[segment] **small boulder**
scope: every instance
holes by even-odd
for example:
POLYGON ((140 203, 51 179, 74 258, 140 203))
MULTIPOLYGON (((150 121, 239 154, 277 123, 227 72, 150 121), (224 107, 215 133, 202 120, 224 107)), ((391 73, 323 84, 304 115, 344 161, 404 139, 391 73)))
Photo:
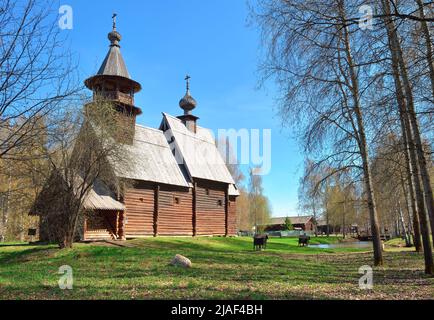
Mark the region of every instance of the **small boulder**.
POLYGON ((177 254, 172 260, 170 264, 174 266, 179 266, 183 268, 189 268, 192 266, 192 262, 187 258, 181 255, 177 254))

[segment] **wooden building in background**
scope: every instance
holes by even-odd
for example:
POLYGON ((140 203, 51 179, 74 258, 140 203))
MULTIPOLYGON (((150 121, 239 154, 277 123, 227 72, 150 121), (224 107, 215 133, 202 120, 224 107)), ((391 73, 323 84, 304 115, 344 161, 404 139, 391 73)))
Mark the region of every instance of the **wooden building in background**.
POLYGON ((310 231, 315 232, 315 221, 313 216, 291 216, 289 217, 279 217, 271 218, 269 223, 265 227, 265 231, 281 231, 286 230, 286 219, 289 218, 291 222, 292 226, 294 230, 310 231))
MULTIPOLYGON (((141 85, 132 79, 120 51, 121 36, 117 31, 114 22, 113 31, 109 33, 110 49, 98 73, 85 81, 85 85, 94 92, 94 99, 104 98, 112 102, 123 119, 122 123, 129 135, 120 142, 131 162, 127 163, 111 163, 115 174, 125 182, 122 196, 118 196, 102 184, 96 184, 89 194, 84 205, 86 210, 93 214, 87 215, 79 233, 82 240, 112 239, 120 239, 155 236, 236 236, 236 199, 239 194, 229 171, 216 146, 214 137, 210 131, 198 125, 198 117, 192 114, 197 104, 190 93, 189 79, 187 75, 187 91, 179 104, 184 113, 177 117, 163 113, 160 127, 156 129, 136 124, 136 117, 142 113, 141 109, 135 105, 134 95, 141 90, 141 85)), ((41 231, 49 226, 41 225, 41 231)))

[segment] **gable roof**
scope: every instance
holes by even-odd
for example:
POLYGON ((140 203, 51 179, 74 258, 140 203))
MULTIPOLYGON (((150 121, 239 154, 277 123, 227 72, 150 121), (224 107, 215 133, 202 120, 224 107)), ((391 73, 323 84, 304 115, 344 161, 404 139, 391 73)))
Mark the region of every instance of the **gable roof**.
MULTIPOLYGON (((290 220, 292 224, 305 224, 309 222, 313 217, 314 216, 295 216, 291 217, 288 217, 290 220)), ((270 219, 270 225, 281 225, 285 224, 285 221, 287 217, 276 217, 270 219)))
POLYGON ((240 196, 240 192, 236 186, 235 184, 230 184, 229 187, 228 191, 228 195, 233 196, 240 196))
POLYGON ((136 124, 134 140, 132 145, 125 144, 122 146, 127 154, 127 158, 131 160, 126 163, 112 163, 116 175, 123 178, 161 183, 185 187, 189 187, 190 185, 177 163, 168 143, 162 131, 155 129, 142 126, 136 124))
POLYGON ((234 185, 234 181, 221 155, 218 150, 213 136, 210 130, 197 126, 197 132, 195 133, 188 130, 181 120, 163 112, 163 119, 169 128, 165 131, 170 130, 174 139, 173 143, 180 158, 183 159, 184 164, 191 177, 196 178, 226 183, 234 185))
POLYGON ((84 200, 83 205, 85 209, 92 210, 98 209, 99 210, 117 210, 121 211, 125 210, 125 205, 115 199, 115 194, 109 190, 107 186, 100 181, 97 180, 93 185, 91 189, 84 200))

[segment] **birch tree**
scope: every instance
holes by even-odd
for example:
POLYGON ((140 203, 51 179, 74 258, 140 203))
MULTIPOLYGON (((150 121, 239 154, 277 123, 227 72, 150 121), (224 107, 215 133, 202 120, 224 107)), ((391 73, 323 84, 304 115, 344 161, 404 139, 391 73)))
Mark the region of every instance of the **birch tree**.
POLYGON ((383 265, 383 259, 378 218, 371 174, 368 126, 365 113, 371 104, 367 95, 375 80, 366 81, 362 76, 364 72, 371 72, 370 61, 363 60, 363 54, 368 48, 363 42, 354 40, 357 35, 354 24, 349 26, 347 17, 348 3, 341 0, 328 2, 309 0, 311 1, 270 1, 261 6, 261 11, 256 16, 264 31, 264 39, 269 46, 268 57, 263 66, 265 77, 274 77, 282 91, 282 102, 280 108, 280 115, 284 123, 296 124, 306 152, 315 155, 317 165, 331 164, 335 170, 329 176, 350 170, 354 180, 361 178, 364 186, 364 194, 370 217, 370 225, 373 239, 374 265, 383 265))

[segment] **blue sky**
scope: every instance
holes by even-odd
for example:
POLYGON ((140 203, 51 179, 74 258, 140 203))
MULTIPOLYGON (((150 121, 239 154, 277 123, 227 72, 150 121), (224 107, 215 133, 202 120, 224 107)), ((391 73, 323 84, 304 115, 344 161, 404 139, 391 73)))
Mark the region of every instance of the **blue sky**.
POLYGON ((191 75, 191 93, 199 103, 194 113, 200 117, 199 125, 212 129, 216 133, 219 128, 272 129, 272 161, 271 172, 263 178, 264 191, 271 201, 274 216, 297 214, 297 192, 299 180, 303 167, 303 158, 295 141, 290 138, 292 132, 287 129, 282 130, 276 112, 276 89, 273 83, 268 83, 265 88, 258 89, 258 63, 262 55, 258 29, 248 24, 248 7, 246 0, 165 0, 153 1, 133 0, 121 1, 117 0, 99 1, 70 0, 60 3, 70 5, 73 9, 73 29, 68 31, 72 49, 78 54, 80 63, 80 76, 84 79, 96 73, 108 50, 107 34, 111 29, 111 16, 114 11, 118 14, 117 29, 122 35, 121 50, 132 78, 142 84, 143 90, 136 95, 136 103, 143 111, 137 123, 157 128, 161 120, 161 111, 176 115, 182 114, 177 103, 186 91, 184 78, 187 73, 191 75))

